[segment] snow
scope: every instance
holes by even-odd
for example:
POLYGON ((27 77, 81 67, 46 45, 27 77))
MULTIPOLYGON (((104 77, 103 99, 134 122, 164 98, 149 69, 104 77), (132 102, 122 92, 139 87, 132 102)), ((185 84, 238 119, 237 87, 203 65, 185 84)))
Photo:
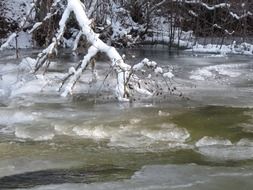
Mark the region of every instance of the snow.
POLYGON ((7 130, 7 132, 12 131, 13 125, 19 123, 29 123, 36 120, 37 119, 36 116, 35 116, 28 112, 20 111, 14 111, 10 110, 6 111, 7 110, 1 110, 0 112, 1 116, 0 120, 0 124, 3 125, 9 126, 7 130))
POLYGON ((72 51, 76 51, 78 47, 78 44, 80 40, 82 35, 82 31, 79 31, 75 38, 73 47, 72 51))
POLYGON ((16 38, 17 34, 16 33, 12 33, 7 40, 2 46, 1 44, 0 51, 1 51, 9 46, 11 41, 15 38, 16 38))
POLYGON ((194 16, 197 17, 198 17, 198 14, 196 13, 192 10, 190 10, 189 13, 194 16))
MULTIPOLYGON (((23 32, 19 32, 17 40, 18 48, 23 49, 29 48, 33 47, 33 42, 32 35, 22 31, 23 32)), ((15 45, 14 41, 11 41, 10 45, 11 47, 15 47, 15 45)))
POLYGON ((240 16, 237 14, 230 11, 229 14, 234 18, 238 20, 239 20, 248 16, 252 16, 253 14, 253 13, 249 11, 244 14, 240 16))
POLYGON ((158 74, 162 74, 163 73, 163 69, 160 67, 158 67, 153 71, 158 74))
POLYGON ((32 126, 27 125, 25 126, 19 126, 15 128, 15 135, 17 138, 33 140, 34 141, 46 141, 51 140, 53 139, 55 135, 49 127, 42 126, 36 126, 36 128, 35 128, 32 126))
POLYGON ((227 145, 217 144, 219 145, 203 146, 198 148, 198 152, 209 159, 214 160, 220 160, 225 161, 232 160, 237 161, 244 160, 248 160, 253 159, 253 147, 248 145, 243 145, 237 144, 227 145))
POLYGON ((190 79, 203 81, 206 80, 218 78, 222 75, 222 76, 234 78, 241 76, 243 74, 237 69, 244 66, 243 64, 220 64, 218 65, 206 66, 191 72, 191 74, 190 79))
POLYGON ((209 10, 213 10, 219 8, 229 8, 231 5, 228 3, 223 3, 212 5, 210 5, 201 1, 197 0, 172 0, 175 2, 180 2, 188 4, 199 4, 203 6, 204 7, 209 10))
MULTIPOLYGON (((73 50, 76 50, 80 39, 84 35, 91 45, 78 68, 71 67, 66 76, 71 75, 63 89, 62 96, 66 96, 72 93, 73 87, 84 71, 93 57, 99 52, 105 52, 111 61, 111 67, 117 72, 117 85, 115 89, 115 93, 119 100, 128 101, 126 97, 126 87, 125 82, 132 71, 145 71, 145 69, 152 69, 153 72, 162 76, 165 78, 170 79, 174 77, 173 73, 170 71, 163 71, 166 69, 159 67, 156 62, 145 59, 132 67, 124 62, 124 60, 114 47, 108 45, 99 39, 99 35, 92 30, 90 26, 93 20, 89 19, 93 11, 96 1, 92 2, 91 10, 86 15, 84 4, 79 0, 68 0, 68 3, 65 9, 59 24, 59 29, 55 37, 47 48, 42 51, 37 60, 37 65, 44 64, 44 61, 47 60, 48 56, 54 53, 57 53, 57 47, 62 40, 64 40, 66 44, 73 44, 73 50), (63 38, 66 26, 66 24, 71 12, 73 12, 80 26, 80 31, 76 30, 75 33, 75 39, 67 40, 63 38)), ((175 35, 173 39, 170 39, 170 32, 164 32, 170 30, 170 24, 167 18, 163 17, 152 18, 153 25, 151 29, 156 31, 156 35, 149 38, 147 36, 146 40, 170 42, 172 40, 180 46, 191 48, 191 49, 187 51, 211 53, 219 54, 213 56, 225 56, 228 54, 236 54, 253 55, 253 45, 245 43, 239 44, 235 42, 230 45, 214 45, 210 44, 204 45, 197 44, 193 46, 191 40, 193 33, 192 31, 184 32, 179 28, 175 28, 175 35)), ((130 16, 128 16, 128 20, 124 22, 116 17, 117 14, 129 15, 129 12, 125 9, 113 3, 112 6, 113 14, 110 21, 108 19, 108 24, 112 25, 113 33, 113 38, 125 36, 125 37, 130 39, 133 37, 129 35, 130 30, 138 28, 140 31, 143 26, 134 23, 130 16)), ((213 68, 205 68, 192 73, 191 79, 204 80, 209 77, 213 77, 213 72, 217 72, 221 75, 224 75, 232 77, 237 77, 238 73, 229 72, 224 70, 213 68)), ((32 45, 32 40, 30 35, 20 31, 18 39, 19 48, 24 47, 28 47, 32 45)), ((201 2, 201 5, 210 10, 220 8, 229 7, 229 4, 223 3, 212 6, 201 2)), ((1 48, 2 49, 9 46, 15 46, 13 39, 17 36, 14 32, 7 41, 1 48)), ((134 86, 135 90, 140 93, 151 95, 152 93, 148 92, 148 90, 134 86)), ((33 27, 30 32, 34 30, 42 24, 37 22, 33 27)), ((183 1, 186 3, 200 3, 196 1, 183 1)), ((162 5, 165 1, 161 1, 156 6, 162 5)), ((54 14, 48 14, 45 19, 49 18, 54 14)), ((219 28, 220 26, 214 23, 214 27, 219 28)), ((230 35, 234 32, 225 31, 230 35)), ((148 78, 152 79, 151 73, 148 78)), ((47 83, 46 79, 43 84, 47 83)), ((189 12, 194 15, 194 12, 189 12)), ((58 0, 53 3, 59 2, 58 0)))
MULTIPOLYGON (((57 34, 57 40, 58 42, 63 35, 66 23, 71 12, 75 14, 77 20, 81 28, 83 36, 84 34, 87 40, 91 43, 91 47, 88 49, 88 53, 84 57, 80 67, 76 71, 72 69, 72 73, 75 73, 71 77, 64 89, 62 96, 66 96, 69 94, 71 94, 73 86, 80 77, 83 71, 91 59, 93 57, 100 51, 106 53, 109 58, 111 59, 112 65, 115 69, 117 73, 118 84, 116 88, 115 92, 119 100, 123 101, 128 100, 124 98, 125 90, 124 81, 126 81, 127 73, 131 67, 125 63, 120 55, 114 47, 109 46, 99 39, 99 35, 93 32, 94 31, 90 28, 91 20, 87 16, 84 9, 84 5, 78 0, 69 0, 66 8, 62 16, 61 20, 59 24, 60 28, 57 34)), ((56 43, 56 39, 48 48, 44 50, 43 54, 50 54, 55 47, 56 43)), ((79 38, 79 36, 76 37, 79 38)))
MULTIPOLYGON (((129 11, 120 6, 116 3, 112 1, 111 8, 112 14, 107 15, 107 25, 111 26, 113 33, 111 39, 116 41, 119 39, 125 38, 127 42, 127 46, 133 44, 139 40, 139 39, 129 35, 133 29, 140 31, 145 30, 146 27, 134 22, 131 18, 129 11), (120 18, 124 18, 124 20, 120 18)), ((187 32, 181 31, 180 27, 175 29, 174 39, 172 39, 173 43, 181 47, 190 48, 193 52, 217 53, 224 54, 228 53, 239 54, 252 55, 252 46, 249 51, 242 48, 238 48, 233 50, 230 50, 229 46, 211 45, 193 45, 192 40, 192 31, 187 32)), ((170 30, 170 23, 167 18, 160 16, 159 17, 151 16, 151 22, 152 24, 150 30, 154 32, 153 37, 146 36, 145 41, 150 42, 158 42, 171 43, 170 32, 165 32, 170 30)), ((7 11, 9 17, 22 21, 22 16, 32 5, 32 0, 24 0, 20 1, 16 0, 11 0, 5 3, 7 7, 11 8, 15 11, 7 11), (20 10, 20 5, 22 5, 24 10, 20 10), (24 2, 27 6, 25 7, 23 6, 24 2)), ((210 5, 201 1, 191 0, 182 1, 177 0, 176 2, 180 2, 188 4, 201 4, 205 8, 209 10, 213 10, 219 8, 228 8, 232 6, 228 3, 223 3, 212 5, 210 5)), ((86 18, 84 20, 80 15, 76 17, 82 24, 83 20, 87 27, 91 22, 90 18, 95 9, 96 1, 92 1, 91 7, 88 11, 86 18)), ((19 48, 32 47, 31 36, 27 36, 22 35, 21 39, 19 39, 20 43, 19 48), (26 40, 25 46, 23 44, 26 40)), ((69 41, 65 40, 67 47, 73 47, 74 52, 75 51, 80 38, 82 34, 82 33, 75 34, 76 38, 69 41), (70 44, 74 41, 74 47, 70 44)), ((81 13, 84 9, 84 5, 80 2, 75 0, 72 2, 71 8, 75 8, 77 14, 81 13)), ((230 11, 229 14, 236 19, 241 19, 247 16, 253 16, 252 12, 246 11, 242 16, 230 11)), ((60 23, 60 28, 57 40, 59 41, 62 36, 64 29, 62 25, 68 17, 67 11, 71 9, 66 9, 66 15, 62 19, 62 23, 60 23)), ((28 32, 31 32, 41 25, 41 22, 35 24, 33 28, 28 32)), ((44 20, 51 18, 55 13, 48 13, 44 20)), ((161 2, 150 9, 153 9, 161 5, 167 1, 159 1, 161 2)), ((189 10, 189 14, 194 16, 198 16, 193 10, 189 10)), ((228 35, 232 35, 235 31, 229 31, 225 29, 224 30, 228 35)), ((220 28, 220 26, 216 23, 212 26, 220 28)), ((53 4, 59 3, 59 0, 55 0, 53 4)), ((96 37, 92 40, 97 39, 97 38, 93 32, 93 37, 96 37)), ((242 7, 246 6, 242 3, 242 7)), ((11 46, 13 47, 13 43, 11 46)))
POLYGON ((219 8, 229 8, 230 6, 230 4, 226 3, 222 3, 212 6, 209 5, 205 3, 201 2, 201 5, 205 7, 209 10, 213 10, 219 8))
POLYGON ((171 72, 167 72, 163 74, 163 77, 168 78, 170 79, 174 77, 174 74, 171 72))
POLYGON ((225 145, 227 146, 232 145, 232 142, 226 139, 215 138, 209 137, 204 137, 197 142, 196 143, 196 147, 208 146, 217 145, 225 145))
POLYGON ((15 39, 17 36, 17 48, 21 49, 28 48, 29 48, 33 46, 32 37, 31 35, 27 33, 22 31, 23 32, 16 33, 12 33, 8 38, 6 42, 0 47, 0 51, 4 51, 2 50, 9 48, 7 49, 12 48, 16 48, 16 43, 15 39))
POLYGON ((111 39, 116 41, 121 38, 125 37, 126 38, 134 43, 137 39, 135 39, 130 35, 128 34, 130 33, 132 29, 144 30, 144 28, 143 26, 138 24, 133 21, 131 16, 130 15, 129 11, 128 11, 122 7, 119 6, 113 2, 110 3, 112 3, 112 7, 111 9, 112 15, 107 18, 106 23, 107 21, 107 25, 111 26, 112 28, 113 33, 111 39), (121 19, 121 15, 123 19, 121 19))
POLYGON ((133 68, 134 71, 141 71, 141 70, 145 68, 143 67, 154 68, 158 70, 156 71, 161 71, 162 74, 162 69, 159 67, 157 67, 157 63, 153 61, 150 61, 150 60, 146 58, 144 59, 139 63, 134 65, 133 68))
MULTIPOLYGON (((5 10, 7 10, 3 13, 5 16, 5 17, 18 23, 20 24, 18 25, 22 25, 25 23, 25 19, 24 16, 30 11, 34 4, 33 3, 32 4, 33 0, 9 0, 4 2, 5 10)), ((6 42, 1 46, 0 51, 7 48, 12 48, 16 47, 14 38, 17 36, 18 44, 18 48, 29 48, 33 46, 32 40, 32 36, 28 34, 25 32, 19 32, 18 34, 14 32, 15 33, 10 34, 10 36, 6 39, 1 40, 6 42)))
POLYGON ((38 22, 34 24, 32 29, 31 30, 30 29, 28 33, 32 33, 34 31, 40 26, 42 25, 42 22, 38 22))
POLYGON ((27 73, 32 72, 35 67, 36 64, 36 60, 30 57, 25 57, 27 58, 24 58, 21 62, 18 67, 20 71, 27 72, 27 73))
POLYGON ((253 55, 253 46, 252 44, 246 43, 236 44, 236 42, 234 42, 230 45, 226 45, 212 44, 203 45, 199 44, 194 45, 191 49, 186 50, 186 51, 190 51, 202 53, 212 53, 224 55, 229 54, 234 54, 249 55, 253 55))
POLYGON ((6 5, 5 11, 6 9, 5 15, 6 17, 16 21, 19 22, 21 22, 25 13, 27 13, 27 9, 28 10, 32 7, 33 3, 32 5, 33 0, 7 0, 9 1, 4 1, 5 7, 6 5), (10 10, 12 11, 7 11, 10 10))
MULTIPOLYGON (((87 121, 80 125, 71 125, 67 124, 58 125, 58 124, 54 126, 55 133, 53 134, 71 136, 82 138, 85 139, 90 139, 96 141, 104 141, 108 146, 112 147, 133 148, 137 150, 142 150, 144 149, 157 151, 157 148, 162 149, 173 149, 178 147, 187 148, 192 147, 184 143, 190 138, 190 133, 186 129, 178 127, 173 124, 163 124, 155 126, 153 129, 147 126, 140 127, 142 120, 141 118, 133 118, 128 120, 126 124, 122 124, 118 126, 107 124, 96 124, 94 125, 93 121, 87 121)), ((167 116, 167 113, 161 116, 167 116)))

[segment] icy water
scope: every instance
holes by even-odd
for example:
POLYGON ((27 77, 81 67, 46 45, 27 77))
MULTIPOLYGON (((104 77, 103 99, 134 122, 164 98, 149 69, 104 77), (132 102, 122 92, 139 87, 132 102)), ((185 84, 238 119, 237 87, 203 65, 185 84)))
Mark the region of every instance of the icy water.
MULTIPOLYGON (((54 190, 69 190, 140 189, 159 190, 163 189, 220 190, 236 190, 240 189, 251 190, 253 186, 253 75, 253 57, 239 56, 229 56, 221 57, 213 55, 197 55, 190 53, 175 54, 171 55, 164 49, 134 49, 132 50, 122 50, 130 61, 136 62, 145 57, 152 59, 166 67, 172 64, 177 86, 187 99, 174 96, 147 101, 139 101, 132 103, 119 103, 109 96, 104 96, 95 103, 94 98, 91 94, 79 93, 70 98, 62 98, 55 92, 37 90, 38 82, 31 81, 28 86, 21 85, 15 69, 20 60, 13 59, 12 52, 2 54, 0 60, 0 71, 1 75, 0 86, 0 190, 11 189, 54 190)), ((67 54, 57 61, 58 66, 50 71, 52 73, 64 70, 66 64, 72 64, 77 60, 67 54)), ((99 75, 103 75, 103 70, 109 66, 101 64, 98 68, 99 75)), ((33 52, 22 52, 26 54, 33 56, 33 52)))

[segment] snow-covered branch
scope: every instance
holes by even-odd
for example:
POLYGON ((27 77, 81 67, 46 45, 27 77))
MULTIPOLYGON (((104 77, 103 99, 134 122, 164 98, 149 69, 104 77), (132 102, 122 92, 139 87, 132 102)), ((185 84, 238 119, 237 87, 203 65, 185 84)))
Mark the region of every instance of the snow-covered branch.
POLYGON ((240 16, 237 14, 231 11, 228 13, 234 18, 238 20, 240 20, 244 18, 249 16, 253 16, 253 13, 249 11, 248 11, 242 15, 240 16))
MULTIPOLYGON (((65 11, 70 13, 70 11, 74 13, 81 29, 83 34, 85 35, 88 41, 92 46, 90 47, 88 52, 83 59, 81 67, 76 70, 72 76, 71 76, 66 88, 65 89, 63 95, 68 95, 66 94, 71 93, 72 88, 76 81, 80 76, 80 75, 86 67, 91 58, 96 55, 98 51, 105 53, 110 59, 112 63, 112 66, 116 68, 117 73, 118 77, 118 85, 116 89, 116 93, 118 98, 122 101, 125 97, 125 91, 124 84, 126 73, 130 68, 130 66, 124 63, 123 59, 122 58, 115 48, 109 46, 99 39, 99 35, 93 32, 93 31, 90 26, 91 22, 88 18, 86 14, 82 4, 81 4, 80 0, 68 0, 68 4, 66 9, 65 11)), ((64 17, 67 15, 63 15, 63 21, 68 19, 64 17)), ((63 23, 60 23, 61 28, 63 28, 63 23)))
POLYGON ((68 3, 65 9, 61 19, 59 23, 59 28, 55 38, 53 38, 52 43, 38 56, 37 63, 35 71, 38 71, 43 65, 47 68, 50 62, 49 59, 51 54, 55 51, 58 44, 63 36, 66 26, 66 24, 71 14, 75 15, 75 17, 80 28, 80 32, 77 34, 76 39, 74 43, 74 49, 76 49, 79 40, 83 35, 90 45, 87 54, 84 56, 82 61, 75 67, 71 67, 68 72, 63 79, 60 86, 61 96, 67 96, 68 94, 72 94, 73 88, 81 77, 83 73, 88 67, 99 51, 105 53, 110 60, 111 66, 116 73, 117 84, 115 88, 115 93, 118 100, 123 101, 128 101, 132 97, 134 92, 148 96, 153 96, 157 91, 157 89, 161 89, 158 84, 150 75, 153 73, 155 76, 160 75, 163 79, 167 78, 169 81, 174 75, 170 72, 164 72, 162 68, 158 66, 158 64, 145 58, 142 62, 131 67, 130 65, 126 64, 121 56, 115 48, 106 44, 100 39, 98 34, 93 31, 91 27, 91 21, 87 15, 85 11, 85 7, 80 0, 68 0, 68 3), (150 69, 148 77, 143 78, 143 74, 139 77, 138 73, 140 70, 145 71, 145 68, 150 69))
POLYGON ((7 48, 8 48, 8 47, 12 40, 16 38, 17 34, 18 33, 12 33, 8 38, 6 42, 5 43, 1 45, 0 50, 1 51, 2 51, 7 48))

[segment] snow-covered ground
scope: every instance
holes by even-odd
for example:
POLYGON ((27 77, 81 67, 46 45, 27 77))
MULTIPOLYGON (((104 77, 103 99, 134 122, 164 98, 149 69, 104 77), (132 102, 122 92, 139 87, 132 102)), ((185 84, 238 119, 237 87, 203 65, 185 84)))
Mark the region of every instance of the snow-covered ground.
MULTIPOLYGON (((24 20, 27 14, 31 8, 31 3, 34 1, 32 0, 9 0, 4 2, 4 6, 5 8, 3 13, 2 14, 7 18, 16 22, 20 25, 24 20)), ((28 34, 28 32, 23 32, 23 31, 18 34, 18 39, 17 37, 18 43, 18 48, 29 48, 33 46, 32 38, 31 34, 28 34)), ((7 44, 7 48, 11 48, 12 49, 16 47, 16 43, 14 38, 7 44)), ((8 37, 7 39, 0 39, 0 44, 2 44, 7 41, 8 37)))
POLYGON ((24 16, 26 16, 27 11, 31 6, 31 2, 32 4, 33 0, 7 0, 9 1, 4 1, 4 4, 5 10, 3 14, 8 18, 9 18, 18 22, 21 22, 24 16))
POLYGON ((227 54, 232 54, 249 55, 253 55, 253 45, 248 43, 245 43, 237 44, 235 40, 231 45, 227 45, 211 44, 204 45, 198 44, 195 45, 190 49, 186 51, 189 51, 201 53, 213 53, 221 56, 225 56, 227 54))

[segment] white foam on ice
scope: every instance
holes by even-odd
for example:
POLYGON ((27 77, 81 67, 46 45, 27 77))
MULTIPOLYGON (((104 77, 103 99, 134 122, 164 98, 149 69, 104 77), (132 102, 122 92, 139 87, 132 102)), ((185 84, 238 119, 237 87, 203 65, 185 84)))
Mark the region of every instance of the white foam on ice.
POLYGON ((253 133, 253 123, 243 123, 245 124, 241 124, 241 126, 243 130, 244 131, 248 133, 253 133))
POLYGON ((118 126, 113 126, 100 124, 98 125, 93 125, 89 122, 86 122, 81 125, 55 125, 54 128, 56 134, 63 135, 71 136, 75 136, 87 139, 92 139, 96 141, 103 140, 108 141, 108 146, 115 147, 131 148, 144 149, 152 149, 152 147, 156 147, 159 149, 184 148, 186 148, 186 144, 184 144, 190 136, 189 132, 183 128, 179 128, 172 124, 164 124, 156 127, 152 129, 148 127, 140 126, 141 119, 134 118, 129 120, 129 124, 122 125, 118 126))
POLYGON ((61 124, 55 124, 54 127, 55 133, 58 135, 74 136, 76 135, 76 132, 73 131, 74 126, 70 124, 66 125, 68 124, 65 125, 61 124))
POLYGON ((253 148, 253 141, 249 139, 245 138, 242 139, 235 144, 238 146, 252 146, 253 148))
POLYGON ((131 118, 129 122, 132 126, 133 125, 137 124, 141 122, 141 119, 137 118, 132 118, 132 120, 131 118))
POLYGON ((15 136, 22 139, 26 139, 36 141, 46 141, 51 140, 53 139, 55 135, 53 129, 52 131, 51 127, 43 126, 36 126, 36 124, 32 126, 17 126, 15 129, 15 136))
POLYGON ((48 81, 42 76, 40 77, 36 76, 39 78, 29 81, 22 81, 18 82, 15 86, 14 85, 11 93, 11 97, 14 97, 23 94, 31 94, 38 93, 38 94, 42 92, 43 87, 47 85, 48 83, 48 81))
POLYGON ((173 125, 163 125, 158 128, 154 129, 143 128, 145 129, 134 128, 130 126, 122 126, 120 131, 119 131, 114 135, 111 137, 110 141, 109 146, 118 146, 128 148, 148 148, 152 149, 152 147, 157 147, 155 146, 159 145, 161 149, 180 147, 186 147, 182 144, 190 137, 190 135, 186 129, 178 128, 173 125))
POLYGON ((209 159, 214 160, 232 160, 236 161, 241 160, 246 160, 253 159, 253 147, 251 146, 239 146, 223 147, 212 146, 208 147, 200 147, 198 150, 199 153, 205 156, 209 159))
POLYGON ((200 80, 204 81, 206 79, 204 78, 209 78, 214 76, 212 72, 205 68, 201 68, 203 69, 197 69, 196 71, 192 72, 192 76, 191 74, 190 79, 196 80, 200 80))
POLYGON ((37 60, 30 57, 25 57, 27 58, 24 58, 18 66, 18 68, 20 71, 27 72, 32 72, 35 67, 37 61, 35 61, 37 60))
POLYGON ((0 124, 3 125, 9 125, 17 123, 25 123, 33 121, 36 119, 36 116, 33 115, 29 113, 20 111, 6 110, 0 110, 0 116, 1 114, 0 120, 0 124))
POLYGON ((223 76, 228 77, 234 78, 239 77, 242 73, 240 72, 240 68, 246 66, 242 64, 219 64, 221 65, 216 65, 203 67, 191 72, 190 79, 196 80, 200 80, 202 81, 208 79, 214 79, 217 77, 223 76))
POLYGON ((165 117, 170 116, 170 113, 162 111, 163 110, 159 110, 158 112, 158 116, 165 117))
POLYGON ((222 146, 232 145, 232 142, 230 140, 218 138, 209 137, 205 136, 207 137, 204 137, 198 141, 197 141, 195 145, 196 145, 196 147, 210 146, 215 145, 224 145, 222 146))
POLYGON ((44 86, 48 83, 48 81, 44 76, 40 75, 35 75, 31 73, 37 61, 33 59, 28 57, 28 58, 23 59, 19 65, 18 66, 14 64, 6 64, 2 66, 1 65, 0 74, 1 78, 0 83, 0 96, 8 97, 11 96, 13 97, 22 94, 39 93, 44 86))
POLYGON ((92 127, 91 126, 81 127, 75 127, 73 128, 73 132, 74 132, 79 136, 80 136, 84 138, 88 138, 97 140, 106 139, 110 137, 111 135, 109 130, 107 130, 105 129, 107 128, 102 125, 98 126, 92 127))
POLYGON ((237 160, 235 161, 242 160, 246 160, 253 159, 253 142, 248 139, 242 139, 236 143, 232 144, 230 140, 217 138, 207 137, 205 137, 201 139, 196 143, 197 151, 198 152, 203 155, 209 159, 214 160, 237 160))
POLYGON ((163 124, 162 129, 156 130, 142 130, 141 133, 144 136, 157 141, 166 141, 171 142, 169 141, 176 142, 185 142, 190 136, 189 132, 186 129, 182 128, 178 128, 173 125, 164 125, 163 124))
POLYGON ((223 56, 221 55, 225 56, 227 54, 237 54, 248 55, 252 55, 253 53, 253 45, 251 44, 246 43, 236 44, 236 42, 233 42, 235 43, 229 45, 225 45, 223 44, 222 46, 217 44, 207 44, 205 45, 197 44, 193 46, 192 45, 192 49, 185 50, 188 51, 198 52, 205 53, 213 53, 223 56))

